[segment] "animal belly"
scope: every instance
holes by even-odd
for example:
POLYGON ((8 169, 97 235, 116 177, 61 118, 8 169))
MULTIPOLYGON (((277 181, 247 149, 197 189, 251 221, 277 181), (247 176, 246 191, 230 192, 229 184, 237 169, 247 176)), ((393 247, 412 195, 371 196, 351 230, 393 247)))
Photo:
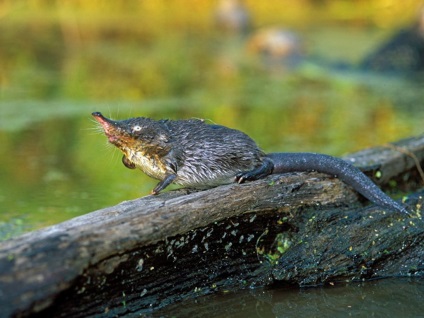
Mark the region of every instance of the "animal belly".
POLYGON ((148 157, 143 155, 139 153, 135 154, 135 155, 130 157, 130 160, 140 169, 146 174, 150 177, 160 180, 162 180, 165 178, 166 172, 165 166, 158 160, 153 157, 148 157))
POLYGON ((205 189, 215 187, 220 185, 229 184, 234 182, 236 173, 234 172, 215 171, 207 169, 196 169, 193 171, 190 169, 184 168, 177 172, 177 177, 174 182, 175 183, 182 186, 196 188, 201 189, 205 189))

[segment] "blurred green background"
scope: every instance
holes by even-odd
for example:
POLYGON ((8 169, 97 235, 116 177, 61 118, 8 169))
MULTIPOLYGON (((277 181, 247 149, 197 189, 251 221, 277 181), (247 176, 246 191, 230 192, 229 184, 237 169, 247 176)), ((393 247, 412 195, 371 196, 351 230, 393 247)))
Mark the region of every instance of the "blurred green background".
POLYGON ((265 151, 315 151, 338 156, 364 148, 423 133, 423 81, 421 76, 400 73, 388 74, 361 70, 358 64, 398 29, 412 25, 417 17, 420 1, 364 0, 337 1, 315 0, 243 1, 251 19, 250 27, 241 32, 223 27, 216 18, 220 0, 156 0, 130 1, 1 0, 0 8, 0 236, 6 238, 19 233, 59 222, 94 210, 148 194, 157 182, 138 171, 127 170, 122 164, 120 152, 107 145, 105 136, 96 133, 90 114, 94 111, 101 111, 107 116, 120 119, 136 116, 159 118, 203 118, 247 132, 265 151), (298 58, 294 64, 281 56, 268 56, 258 48, 258 32, 269 28, 288 31, 298 39, 298 58))

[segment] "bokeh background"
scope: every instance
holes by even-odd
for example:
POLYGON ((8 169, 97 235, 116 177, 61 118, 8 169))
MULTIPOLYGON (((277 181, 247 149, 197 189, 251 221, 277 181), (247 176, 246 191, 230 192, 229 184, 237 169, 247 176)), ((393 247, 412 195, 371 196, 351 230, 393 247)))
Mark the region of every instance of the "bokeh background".
POLYGON ((421 1, 367 0, 270 0, 266 1, 170 0, 89 0, 0 0, 0 237, 4 239, 22 232, 52 224, 101 208, 148 194, 157 182, 136 171, 128 170, 121 164, 121 154, 106 143, 106 138, 97 132, 90 115, 92 111, 101 111, 107 116, 120 119, 136 116, 159 118, 202 118, 245 131, 266 151, 315 151, 338 156, 361 149, 423 133, 424 97, 422 72, 424 68, 424 20, 421 1))

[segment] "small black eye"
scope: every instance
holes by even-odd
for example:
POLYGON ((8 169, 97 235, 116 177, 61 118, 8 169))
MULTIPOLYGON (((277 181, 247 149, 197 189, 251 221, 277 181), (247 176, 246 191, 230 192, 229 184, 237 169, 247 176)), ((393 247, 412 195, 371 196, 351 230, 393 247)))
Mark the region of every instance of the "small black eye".
POLYGON ((142 130, 142 127, 138 125, 136 125, 132 127, 133 132, 138 132, 142 130))

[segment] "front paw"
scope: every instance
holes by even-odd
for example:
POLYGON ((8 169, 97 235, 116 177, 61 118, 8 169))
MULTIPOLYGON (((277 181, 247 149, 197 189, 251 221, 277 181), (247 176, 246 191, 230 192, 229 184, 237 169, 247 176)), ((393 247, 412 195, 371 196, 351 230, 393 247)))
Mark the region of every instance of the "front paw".
POLYGON ((122 162, 127 168, 131 169, 135 169, 136 167, 136 165, 132 162, 124 155, 122 158, 122 162))

